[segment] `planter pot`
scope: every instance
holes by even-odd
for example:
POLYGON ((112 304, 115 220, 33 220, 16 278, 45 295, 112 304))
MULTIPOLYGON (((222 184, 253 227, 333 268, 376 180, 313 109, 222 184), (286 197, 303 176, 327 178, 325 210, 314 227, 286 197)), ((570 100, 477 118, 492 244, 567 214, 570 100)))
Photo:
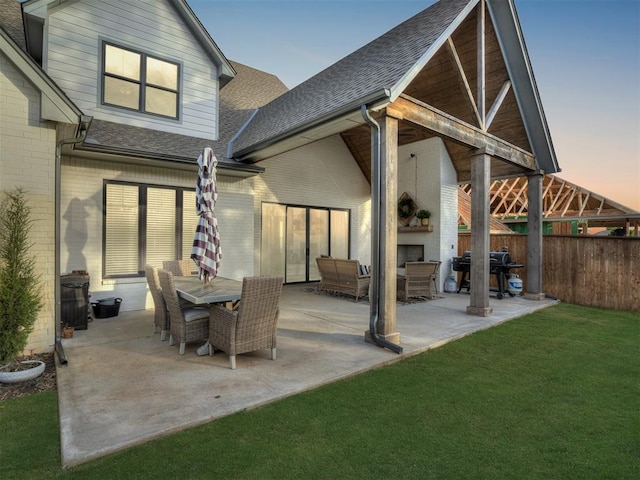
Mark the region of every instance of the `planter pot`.
POLYGON ((429 219, 427 218, 421 218, 420 221, 421 221, 421 225, 424 226, 428 226, 429 224, 429 219))
POLYGON ((0 383, 15 383, 33 379, 41 375, 45 369, 45 363, 38 360, 28 360, 20 363, 24 364, 33 364, 33 367, 25 370, 14 372, 3 371, 2 368, 7 367, 0 367, 0 383))
POLYGON ((69 339, 69 338, 73 338, 74 331, 74 327, 65 327, 62 331, 62 338, 69 339))

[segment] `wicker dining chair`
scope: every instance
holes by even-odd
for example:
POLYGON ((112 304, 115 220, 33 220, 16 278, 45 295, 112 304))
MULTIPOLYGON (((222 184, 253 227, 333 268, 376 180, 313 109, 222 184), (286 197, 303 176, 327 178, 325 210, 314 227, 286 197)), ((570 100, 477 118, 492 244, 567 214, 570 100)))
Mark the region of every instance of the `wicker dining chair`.
POLYGON ((169 315, 168 315, 166 303, 162 294, 162 290, 159 281, 157 268, 150 265, 145 265, 145 273, 148 285, 154 304, 154 322, 153 333, 155 334, 159 328, 160 332, 160 337, 161 341, 166 340, 166 334, 169 329, 169 315))
POLYGON ((191 271, 193 264, 191 260, 172 260, 168 261, 163 261, 163 269, 171 272, 175 276, 188 276, 192 274, 191 271))
POLYGON ((230 368, 236 369, 236 355, 267 348, 271 349, 271 359, 276 360, 277 324, 279 313, 279 300, 281 295, 284 278, 280 276, 262 276, 258 277, 244 277, 243 282, 240 304, 236 312, 219 305, 213 305, 210 310, 209 327, 209 354, 213 356, 215 347, 229 354, 230 368))
POLYGON ((193 307, 182 307, 177 293, 172 273, 163 269, 158 269, 158 275, 163 297, 166 303, 170 318, 169 333, 170 331, 169 345, 173 345, 177 340, 180 345, 179 352, 182 356, 185 352, 185 345, 190 342, 203 340, 207 340, 209 332, 209 313, 208 309, 193 307))

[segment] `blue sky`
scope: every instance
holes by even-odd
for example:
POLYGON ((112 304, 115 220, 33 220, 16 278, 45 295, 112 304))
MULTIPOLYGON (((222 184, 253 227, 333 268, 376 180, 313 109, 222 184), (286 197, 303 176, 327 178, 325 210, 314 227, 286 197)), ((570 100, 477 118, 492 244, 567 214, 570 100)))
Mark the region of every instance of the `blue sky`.
MULTIPOLYGON (((562 172, 559 176, 622 204, 640 211, 640 0, 515 0, 529 55, 562 172)), ((188 0, 192 8, 227 58, 277 75, 290 89, 432 4, 433 0, 188 0)))

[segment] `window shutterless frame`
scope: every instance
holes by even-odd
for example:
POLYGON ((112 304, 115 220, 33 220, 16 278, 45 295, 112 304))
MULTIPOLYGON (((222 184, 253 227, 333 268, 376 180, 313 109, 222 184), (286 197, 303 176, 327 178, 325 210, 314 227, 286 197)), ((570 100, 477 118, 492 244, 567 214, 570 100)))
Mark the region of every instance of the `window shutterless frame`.
POLYGON ((144 277, 144 266, 148 261, 148 254, 147 235, 149 216, 148 201, 150 189, 175 192, 175 202, 172 206, 173 210, 167 217, 174 217, 172 225, 167 225, 167 230, 174 239, 175 244, 174 259, 184 258, 189 252, 185 252, 189 247, 183 240, 192 238, 193 231, 183 231, 186 227, 185 218, 189 210, 195 210, 191 204, 184 205, 186 196, 188 204, 195 193, 195 189, 189 188, 105 180, 103 184, 102 271, 102 278, 121 278, 144 277), (118 241, 118 238, 128 240, 133 237, 128 250, 121 262, 131 266, 130 271, 114 273, 108 261, 108 256, 113 252, 122 253, 119 245, 109 244, 118 241), (109 218, 109 205, 113 206, 113 199, 109 198, 111 186, 115 195, 119 194, 116 189, 124 190, 126 199, 123 203, 125 211, 120 217, 116 214, 109 218), (118 228, 117 222, 122 220, 130 223, 119 231, 119 235, 109 235, 108 228, 118 228), (131 210, 126 212, 127 207, 131 210))
POLYGON ((157 56, 118 45, 111 42, 102 41, 101 83, 101 104, 161 117, 175 119, 179 118, 181 67, 179 63, 164 59, 157 56), (149 75, 150 69, 155 69, 155 75, 149 75))

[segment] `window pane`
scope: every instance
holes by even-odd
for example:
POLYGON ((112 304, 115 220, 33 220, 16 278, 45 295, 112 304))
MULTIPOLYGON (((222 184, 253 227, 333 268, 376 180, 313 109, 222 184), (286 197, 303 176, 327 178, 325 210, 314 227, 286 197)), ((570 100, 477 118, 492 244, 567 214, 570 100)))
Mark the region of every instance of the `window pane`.
POLYGON ((105 275, 121 275, 130 274, 137 275, 139 270, 138 263, 138 186, 117 185, 109 184, 106 188, 105 250, 105 275))
POLYGON ((349 234, 349 215, 347 211, 332 210, 331 213, 331 255, 336 258, 349 258, 348 246, 349 234))
POLYGON ((175 190, 152 188, 147 188, 147 218, 146 241, 147 248, 146 253, 146 263, 161 268, 164 260, 174 260, 176 255, 175 228, 175 199, 176 194, 175 190))
POLYGON ((287 220, 286 273, 285 282, 298 282, 306 280, 306 233, 307 229, 306 220, 306 208, 289 207, 287 210, 287 220))
MULTIPOLYGON (((190 259, 194 236, 199 217, 196 212, 195 203, 196 205, 196 199, 195 191, 183 191, 183 214, 182 237, 183 241, 182 252, 182 259, 190 259)), ((192 271, 196 271, 196 266, 194 262, 192 262, 192 271)))
POLYGON ((104 102, 107 103, 134 109, 139 109, 139 104, 140 88, 139 84, 133 83, 110 77, 105 77, 104 98, 104 102))
POLYGON ((173 117, 177 117, 176 109, 177 95, 174 93, 150 87, 146 87, 146 95, 145 102, 146 100, 145 111, 162 115, 173 117))
POLYGON ((323 254, 326 255, 329 253, 329 210, 310 209, 309 246, 309 281, 320 280, 320 276, 317 267, 316 258, 323 254))
POLYGON ((177 65, 159 60, 151 57, 147 57, 147 83, 152 84, 176 91, 177 89, 178 69, 177 65))
POLYGON ((106 45, 105 52, 105 72, 128 78, 134 80, 140 80, 141 64, 141 54, 126 50, 110 45, 106 45))
POLYGON ((285 275, 285 232, 286 206, 282 205, 264 203, 262 207, 262 232, 261 255, 261 275, 285 275))

